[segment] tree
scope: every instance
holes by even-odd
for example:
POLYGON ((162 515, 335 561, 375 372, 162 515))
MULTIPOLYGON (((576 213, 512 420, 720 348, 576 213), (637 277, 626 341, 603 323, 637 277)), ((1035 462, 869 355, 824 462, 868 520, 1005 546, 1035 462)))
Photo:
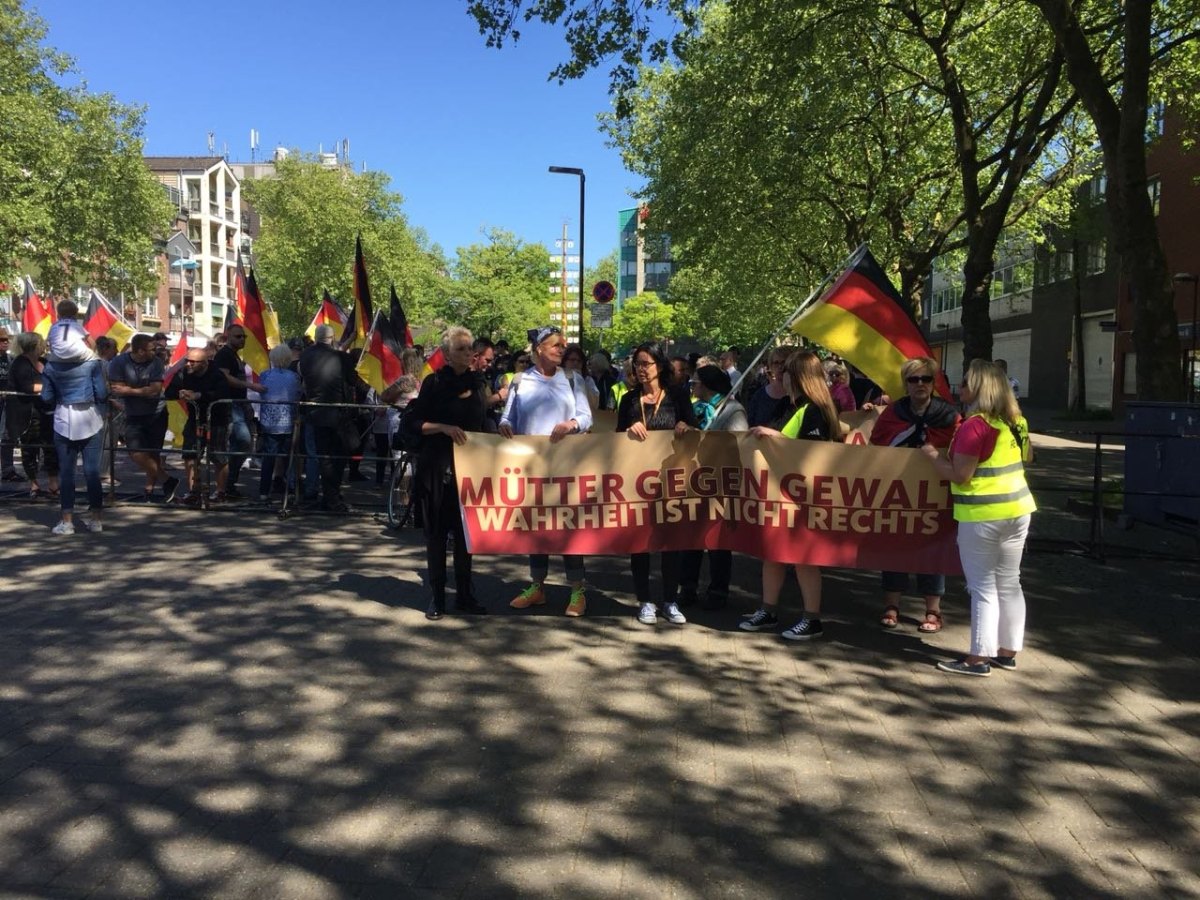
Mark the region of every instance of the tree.
POLYGON ((142 162, 143 109, 118 102, 112 95, 89 93, 85 84, 66 86, 62 82, 77 73, 70 58, 42 45, 47 30, 43 21, 15 0, 0 0, 0 271, 36 268, 41 288, 59 292, 79 284, 92 284, 111 294, 154 290, 158 282, 154 265, 154 239, 165 234, 173 210, 165 194, 142 162))
POLYGON ((262 219, 261 233, 255 245, 256 276, 266 298, 276 307, 284 333, 298 334, 308 326, 325 289, 347 306, 353 298, 353 266, 355 237, 361 234, 374 305, 378 310, 386 299, 388 285, 394 282, 410 321, 418 326, 440 306, 448 289, 444 273, 446 265, 437 246, 430 246, 424 232, 410 226, 402 211, 402 196, 389 190, 390 177, 378 172, 356 173, 348 169, 324 166, 315 157, 294 153, 276 163, 275 176, 246 182, 243 188, 248 202, 258 210, 262 219))
MULTIPOLYGON (((1150 85, 1156 61, 1168 59, 1171 49, 1196 39, 1198 18, 1195 3, 1154 3, 1149 0, 1129 0, 1118 7, 1105 3, 1069 3, 1064 0, 1029 0, 1040 12, 1053 33, 1066 63, 1068 76, 1094 124, 1108 178, 1106 206, 1115 253, 1129 282, 1134 313, 1133 340, 1137 354, 1136 373, 1139 397, 1154 400, 1180 400, 1185 389, 1179 362, 1181 352, 1172 282, 1158 232, 1154 207, 1147 190, 1146 135, 1150 85), (1113 58, 1120 60, 1119 76, 1110 75, 1113 58)), ((1189 79, 1194 90, 1195 74, 1189 79)))
POLYGON ((621 310, 614 315, 613 326, 607 336, 612 347, 619 353, 624 353, 641 343, 648 341, 663 341, 675 338, 679 333, 675 307, 666 303, 654 292, 645 292, 626 300, 621 310))
POLYGON ((527 330, 545 322, 549 316, 548 308, 550 277, 549 249, 543 245, 523 242, 511 232, 494 228, 485 232, 486 242, 458 248, 453 270, 454 279, 452 292, 442 305, 440 312, 449 323, 466 325, 475 335, 507 340, 515 347, 527 342, 527 330))
POLYGON ((602 281, 607 281, 616 286, 618 282, 618 251, 614 250, 587 268, 584 282, 585 290, 589 292, 594 285, 602 281))

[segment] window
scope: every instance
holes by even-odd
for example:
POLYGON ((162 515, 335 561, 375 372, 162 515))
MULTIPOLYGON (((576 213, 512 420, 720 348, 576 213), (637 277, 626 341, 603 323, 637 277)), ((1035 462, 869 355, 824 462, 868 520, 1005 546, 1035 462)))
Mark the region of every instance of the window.
POLYGON ((1090 179, 1087 183, 1086 191, 1089 198, 1093 200, 1101 200, 1105 197, 1107 186, 1107 179, 1105 174, 1099 174, 1090 179))
POLYGON ((621 275, 626 276, 637 276, 637 264, 636 260, 625 260, 621 262, 621 275))
POLYGON ((1090 242, 1087 246, 1087 251, 1086 268, 1085 273, 1089 275, 1103 272, 1106 267, 1106 241, 1102 239, 1101 240, 1090 242))
POLYGON ((143 316, 154 317, 158 316, 157 300, 157 296, 152 295, 144 297, 141 304, 141 312, 143 316))
POLYGON ((1153 210, 1153 215, 1158 216, 1160 210, 1161 190, 1161 183, 1159 178, 1156 177, 1149 180, 1147 184, 1147 190, 1153 210))

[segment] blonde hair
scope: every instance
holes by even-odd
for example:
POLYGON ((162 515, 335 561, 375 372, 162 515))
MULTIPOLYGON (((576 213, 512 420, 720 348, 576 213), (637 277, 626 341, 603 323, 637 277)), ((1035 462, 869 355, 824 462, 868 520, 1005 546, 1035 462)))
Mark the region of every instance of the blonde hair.
POLYGON ((287 344, 280 344, 270 350, 268 356, 270 364, 272 368, 284 369, 289 367, 293 358, 292 350, 287 344))
POLYGON ((797 350, 788 357, 785 366, 785 371, 789 377, 790 384, 788 391, 793 403, 805 398, 820 409, 826 420, 830 435, 829 439, 834 440, 840 438, 839 416, 827 383, 821 359, 812 350, 797 350))
POLYGON ((900 372, 902 379, 906 379, 912 375, 927 374, 937 377, 937 363, 931 357, 916 357, 906 361, 902 366, 900 372))
POLYGON ((470 330, 463 326, 451 326, 444 332, 441 343, 443 352, 449 354, 453 341, 465 339, 473 344, 473 336, 470 330))
POLYGON ((972 404, 973 410, 994 418, 998 418, 1013 426, 1021 416, 1021 411, 1004 370, 994 362, 980 359, 971 360, 964 382, 973 397, 972 404))
POLYGON ((44 344, 44 340, 41 335, 36 332, 23 332, 17 335, 16 340, 17 347, 22 355, 29 353, 37 348, 40 353, 40 349, 44 344))

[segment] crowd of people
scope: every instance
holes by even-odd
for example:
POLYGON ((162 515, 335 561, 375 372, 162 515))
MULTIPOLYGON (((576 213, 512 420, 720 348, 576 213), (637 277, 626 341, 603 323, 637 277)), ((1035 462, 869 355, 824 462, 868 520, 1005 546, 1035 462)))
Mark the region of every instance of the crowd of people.
MULTIPOLYGON (((643 442, 651 431, 716 430, 747 433, 757 439, 840 441, 844 433, 839 414, 856 409, 881 409, 870 443, 920 449, 951 486, 961 559, 971 597, 971 647, 963 659, 939 665, 950 673, 979 676, 1015 667, 1024 632, 1025 604, 1018 574, 1034 502, 1024 477, 1030 437, 1003 366, 975 359, 960 386, 961 410, 935 393, 938 363, 924 356, 906 361, 900 372, 906 395, 893 400, 839 359, 823 359, 811 349, 782 346, 770 350, 760 371, 743 380, 736 347, 712 356, 668 357, 658 342, 640 343, 618 367, 604 350, 587 355, 551 324, 529 331, 528 345, 517 352, 458 326, 447 329, 440 344, 445 365, 418 382, 425 356, 418 347, 405 352, 404 376, 377 395, 355 373, 356 356, 337 347, 333 328, 319 325, 312 340, 295 339, 270 350, 270 369, 255 378, 241 358, 246 329, 236 324, 206 346, 190 347, 180 371, 169 374, 167 336, 138 334, 119 356, 111 341, 90 339, 78 324, 75 303, 63 300, 47 340, 32 332, 16 335, 16 354, 7 352, 12 336, 0 329, 0 387, 4 392, 0 479, 29 482, 31 495, 59 497, 61 512, 54 534, 103 530, 102 459, 109 427, 119 427, 124 448, 145 477, 141 500, 202 504, 202 461, 213 462, 212 504, 243 497, 238 478, 247 458, 261 457, 254 500, 297 489, 307 503, 338 514, 351 511, 341 493, 344 479, 368 480, 358 469, 363 456, 374 457, 376 482, 382 485, 401 445, 415 455, 416 515, 427 542, 428 619, 441 619, 447 611, 447 547, 453 549, 454 612, 478 615, 488 611, 475 595, 457 490, 453 448, 477 433, 548 436, 552 443, 591 431, 597 410, 615 413, 616 431, 643 442), (167 403, 184 400, 188 414, 181 436, 185 479, 171 475, 161 458, 168 429, 167 403), (81 456, 89 509, 76 518, 73 471, 81 456), (19 448, 23 475, 13 465, 19 448)), ((722 549, 633 554, 628 561, 641 624, 686 624, 686 607, 724 608, 729 595, 733 553, 722 549), (705 555, 709 580, 703 596, 699 590, 705 555), (660 572, 656 592, 650 589, 654 561, 660 572)), ((913 578, 925 604, 920 633, 942 630, 943 574, 883 572, 883 629, 899 627, 901 599, 913 578)), ((804 612, 780 635, 801 642, 822 636, 822 568, 794 565, 804 612)), ((782 629, 778 611, 787 565, 763 559, 760 607, 739 622, 746 632, 782 629)), ((579 617, 588 610, 585 558, 565 556, 566 616, 579 617)), ((548 555, 529 557, 529 584, 509 602, 518 611, 547 603, 548 555)))

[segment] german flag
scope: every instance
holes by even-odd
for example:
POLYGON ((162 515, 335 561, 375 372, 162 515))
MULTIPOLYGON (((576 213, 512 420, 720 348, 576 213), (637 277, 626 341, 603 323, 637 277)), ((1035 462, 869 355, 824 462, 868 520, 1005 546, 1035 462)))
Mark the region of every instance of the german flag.
POLYGON ((256 374, 262 373, 270 367, 266 329, 266 308, 256 283, 252 269, 247 276, 239 258, 237 267, 236 282, 237 288, 236 292, 238 316, 236 322, 242 325, 246 332, 246 341, 242 351, 242 358, 256 374))
POLYGON ((431 374, 435 373, 445 366, 447 362, 442 348, 439 346, 428 358, 425 363, 421 373, 421 379, 422 381, 431 374))
MULTIPOLYGON (((176 399, 172 401, 167 401, 168 421, 168 428, 172 435, 171 446, 179 449, 183 444, 183 432, 188 416, 188 408, 184 401, 176 399)), ((188 349, 188 341, 186 331, 181 336, 172 354, 163 379, 165 389, 178 372, 182 370, 188 349)))
POLYGON ((404 349, 403 338, 395 333, 389 318, 385 318, 380 310, 376 315, 366 341, 366 345, 356 367, 357 374, 380 395, 404 374, 401 355, 404 349))
POLYGON ((25 276, 22 303, 22 330, 28 332, 36 332, 44 338, 48 337, 50 327, 56 319, 54 305, 40 296, 36 291, 30 277, 25 276))
POLYGON ((328 291, 324 291, 323 299, 317 312, 305 333, 311 339, 315 339, 316 328, 321 325, 329 325, 336 329, 340 328, 344 330, 348 317, 346 311, 332 299, 328 291))
POLYGON ((389 319, 393 334, 402 339, 404 348, 412 347, 414 343, 408 321, 396 291, 394 283, 390 287, 390 304, 389 319))
POLYGON ((367 331, 374 317, 370 292, 362 249, 361 234, 356 239, 356 244, 353 277, 354 284, 355 306, 351 312, 340 342, 343 349, 350 350, 360 347, 365 347, 367 331))
MULTIPOLYGON (((932 351, 897 291, 869 251, 864 249, 863 255, 842 274, 819 300, 796 318, 791 327, 795 333, 818 343, 849 361, 895 400, 906 394, 899 371, 906 360, 920 356, 932 357, 932 351)), ((943 373, 938 373, 936 385, 939 393, 946 399, 950 399, 949 385, 943 373)))
POLYGON ((118 351, 122 351, 135 332, 114 309, 100 291, 92 287, 89 296, 89 300, 82 324, 87 333, 94 338, 106 336, 116 341, 118 351))

